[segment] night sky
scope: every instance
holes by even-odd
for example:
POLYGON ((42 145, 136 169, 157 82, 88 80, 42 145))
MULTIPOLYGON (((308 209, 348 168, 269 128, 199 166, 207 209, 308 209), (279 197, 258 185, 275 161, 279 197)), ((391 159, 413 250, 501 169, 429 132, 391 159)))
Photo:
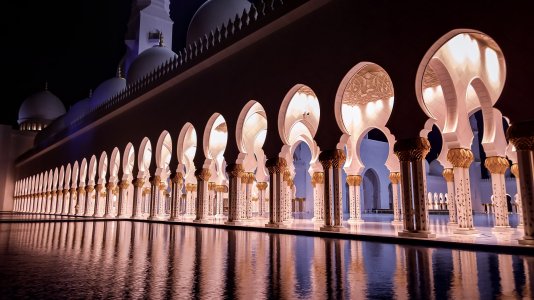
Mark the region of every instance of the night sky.
MULTIPOLYGON (((67 109, 73 103, 88 96, 88 92, 103 81, 115 75, 117 64, 125 52, 124 36, 133 0, 85 0, 63 1, 53 0, 41 1, 31 0, 29 1, 8 1, 2 8, 3 13, 0 21, 4 30, 1 60, 1 68, 6 79, 2 80, 1 87, 3 92, 2 107, 0 111, 0 124, 16 125, 19 107, 26 97, 43 89, 47 80, 51 92, 58 96, 64 103, 67 109)), ((174 21, 173 50, 177 51, 184 46, 187 27, 193 15, 205 0, 171 0, 171 17, 174 21)))

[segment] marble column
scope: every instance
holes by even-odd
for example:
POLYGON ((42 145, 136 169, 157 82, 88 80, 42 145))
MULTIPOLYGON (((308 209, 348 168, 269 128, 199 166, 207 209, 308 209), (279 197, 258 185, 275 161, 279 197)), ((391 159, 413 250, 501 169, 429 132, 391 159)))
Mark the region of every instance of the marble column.
POLYGON ((522 209, 524 226, 524 237, 517 242, 526 245, 534 245, 534 134, 534 121, 528 121, 526 122, 515 122, 508 128, 507 135, 510 141, 516 148, 518 163, 522 209))
POLYGON ((194 222, 201 223, 208 221, 209 201, 208 181, 211 176, 210 170, 204 168, 195 171, 195 176, 197 179, 197 188, 196 211, 196 217, 194 222))
POLYGON ((227 189, 225 185, 217 185, 215 186, 216 198, 215 213, 215 217, 220 218, 224 217, 224 192, 226 192, 226 188, 227 189))
POLYGON ((128 212, 128 194, 129 190, 130 180, 123 180, 118 184, 119 189, 117 214, 117 218, 127 218, 129 217, 128 212))
POLYGON ((452 168, 447 168, 443 170, 442 174, 446 182, 447 186, 447 205, 449 213, 449 219, 448 226, 458 226, 457 219, 457 215, 455 195, 454 188, 454 172, 452 168))
POLYGON ((397 234, 401 236, 427 238, 432 238, 436 235, 429 230, 428 211, 426 204, 426 197, 427 193, 426 186, 426 173, 424 167, 424 160, 430 149, 430 142, 425 138, 421 137, 417 138, 398 140, 394 146, 394 153, 398 156, 401 167, 401 186, 404 217, 404 230, 397 234))
POLYGON ((348 185, 349 201, 349 213, 350 217, 348 221, 349 224, 358 224, 364 222, 361 215, 361 188, 362 177, 359 175, 347 175, 346 181, 348 185))
POLYGON ((255 175, 254 173, 250 172, 245 172, 242 177, 242 182, 245 186, 244 188, 245 192, 244 196, 245 202, 245 216, 246 220, 251 220, 252 218, 252 191, 255 175))
POLYGON ((64 196, 63 188, 61 187, 60 187, 57 192, 57 198, 55 210, 54 209, 54 214, 59 215, 62 213, 63 202, 64 196))
POLYGON ((146 181, 142 178, 137 178, 133 180, 134 190, 133 200, 132 211, 132 218, 137 219, 142 218, 142 208, 144 203, 143 202, 143 189, 145 182, 146 181))
POLYGON ((390 172, 389 176, 390 182, 391 180, 392 192, 392 198, 393 219, 392 224, 397 225, 402 225, 401 212, 399 200, 399 184, 401 179, 401 175, 400 172, 390 172))
POLYGON ((473 218, 473 214, 471 198, 470 186, 469 167, 474 159, 472 151, 468 149, 460 148, 449 149, 447 155, 447 159, 453 166, 455 193, 455 200, 457 211, 458 228, 453 233, 462 234, 472 234, 477 232, 474 227, 473 218))
POLYGON ((64 215, 68 215, 70 206, 70 199, 71 201, 70 195, 70 191, 67 186, 63 191, 63 206, 61 210, 61 214, 64 215))
POLYGON ((104 216, 105 204, 105 199, 106 195, 105 191, 106 189, 105 185, 101 184, 97 184, 95 187, 95 207, 93 216, 96 217, 102 217, 104 216))
POLYGON ((84 210, 85 206, 86 196, 86 190, 84 185, 80 185, 77 190, 78 194, 77 199, 77 203, 75 207, 75 215, 78 216, 83 216, 85 212, 84 210))
POLYGON ((208 182, 208 197, 209 201, 208 206, 208 215, 211 219, 215 214, 215 213, 216 207, 215 209, 216 201, 216 190, 215 192, 216 183, 214 182, 208 182))
POLYGON ((258 182, 256 185, 258 192, 258 216, 259 218, 263 218, 265 214, 265 202, 266 190, 268 186, 267 182, 258 182))
POLYGON ((323 151, 319 156, 319 160, 325 173, 324 187, 324 225, 319 229, 322 231, 334 231, 339 232, 347 230, 342 225, 342 197, 341 168, 345 161, 345 155, 342 150, 336 149, 337 150, 323 151))
POLYGON ((241 164, 230 163, 226 168, 226 171, 228 175, 229 179, 229 200, 228 219, 224 224, 233 225, 238 225, 242 223, 241 218, 241 209, 239 200, 241 196, 241 178, 243 175, 243 168, 241 164))
POLYGON ((180 210, 179 209, 179 203, 181 200, 183 177, 182 173, 178 172, 171 177, 171 211, 170 220, 173 221, 179 221, 180 210))
POLYGON ((283 211, 282 200, 283 186, 285 183, 283 180, 283 175, 287 167, 287 163, 285 159, 280 157, 276 157, 267 160, 266 165, 270 175, 269 194, 269 222, 265 225, 266 227, 279 228, 284 227, 283 220, 283 211))
POLYGON ((76 187, 72 187, 70 190, 70 206, 68 209, 68 215, 76 216, 75 208, 77 204, 78 198, 77 188, 76 187))
POLYGON ((162 179, 158 176, 154 176, 149 179, 149 181, 151 185, 150 189, 149 216, 149 220, 155 220, 159 219, 158 209, 159 203, 159 188, 161 180, 162 179))
POLYGON ((517 208, 518 224, 517 228, 523 228, 524 224, 523 214, 523 210, 521 198, 521 192, 519 176, 519 168, 517 163, 513 164, 512 163, 511 170, 512 173, 515 177, 516 187, 517 193, 516 202, 517 208))
POLYGON ((85 203, 84 216, 89 217, 93 215, 94 213, 94 199, 95 195, 93 195, 95 189, 93 185, 90 184, 85 187, 86 193, 86 199, 85 203))
POLYGON ((324 172, 314 172, 311 181, 313 189, 314 205, 314 216, 311 220, 318 223, 323 222, 324 210, 324 172))
POLYGON ((106 189, 107 191, 105 201, 105 205, 104 210, 105 208, 104 218, 112 218, 113 216, 113 204, 114 190, 116 186, 116 182, 108 182, 106 185, 106 189))
POLYGON ((485 161, 485 167, 490 171, 493 195, 494 217, 495 217, 494 230, 506 230, 510 228, 509 223, 507 202, 506 195, 505 176, 504 178, 505 173, 509 166, 508 160, 503 157, 496 157, 487 157, 485 161))

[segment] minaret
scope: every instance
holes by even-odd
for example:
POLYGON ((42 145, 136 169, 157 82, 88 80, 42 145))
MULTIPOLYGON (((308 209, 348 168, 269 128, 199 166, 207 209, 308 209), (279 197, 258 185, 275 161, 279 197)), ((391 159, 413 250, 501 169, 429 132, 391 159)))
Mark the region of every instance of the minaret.
POLYGON ((159 44, 161 34, 167 37, 166 46, 172 50, 172 42, 173 22, 170 17, 169 0, 132 0, 132 8, 128 25, 128 29, 125 36, 125 42, 127 49, 124 59, 124 73, 127 73, 130 65, 133 61, 140 53, 149 48, 159 44))

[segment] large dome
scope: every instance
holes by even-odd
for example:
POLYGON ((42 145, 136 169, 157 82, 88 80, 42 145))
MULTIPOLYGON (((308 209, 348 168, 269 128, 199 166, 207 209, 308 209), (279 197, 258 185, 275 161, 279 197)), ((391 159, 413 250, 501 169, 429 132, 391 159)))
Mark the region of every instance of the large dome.
POLYGON ((89 97, 82 100, 76 102, 69 110, 65 116, 65 121, 67 125, 73 122, 85 114, 90 110, 90 105, 89 105, 91 98, 89 97))
POLYGON ((237 15, 241 16, 244 10, 249 10, 251 6, 251 3, 245 0, 208 0, 198 9, 189 25, 186 40, 187 44, 191 44, 205 35, 219 27, 220 28, 223 23, 227 24, 230 19, 234 20, 237 15))
POLYGON ((19 110, 18 119, 18 125, 27 122, 34 122, 46 124, 66 113, 64 105, 59 98, 47 90, 43 90, 28 97, 22 104, 19 110))
POLYGON ((172 58, 173 58, 177 55, 171 50, 160 43, 160 45, 155 46, 144 51, 135 59, 128 70, 127 79, 128 84, 132 83, 140 79, 154 70, 158 67, 172 58))
POLYGON ((95 90, 91 99, 91 107, 97 107, 101 105, 111 98, 111 97, 115 95, 121 91, 126 87, 126 80, 121 77, 113 77, 101 83, 95 90))

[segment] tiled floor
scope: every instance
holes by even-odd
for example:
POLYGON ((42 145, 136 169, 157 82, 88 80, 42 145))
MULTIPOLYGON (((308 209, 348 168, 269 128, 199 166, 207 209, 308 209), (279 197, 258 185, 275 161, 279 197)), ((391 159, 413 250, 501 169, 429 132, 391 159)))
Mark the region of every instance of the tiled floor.
MULTIPOLYGON (((503 231, 494 231, 492 228, 493 224, 492 215, 484 214, 475 214, 474 219, 475 227, 477 231, 475 234, 466 235, 456 234, 453 233, 454 228, 447 226, 448 220, 448 215, 430 215, 430 230, 436 234, 435 240, 454 243, 455 242, 492 245, 514 246, 518 246, 518 240, 523 236, 523 230, 516 228, 518 222, 517 215, 513 214, 510 215, 510 223, 512 227, 503 231)), ((357 225, 350 225, 344 221, 344 226, 348 229, 348 233, 373 236, 385 236, 396 237, 398 232, 402 230, 402 225, 391 225, 392 215, 384 214, 363 214, 365 222, 357 225)), ((2 213, 0 216, 0 222, 8 222, 13 220, 22 221, 70 220, 90 220, 89 218, 28 214, 14 214, 2 213)), ((285 228, 290 229, 313 231, 319 231, 321 224, 315 223, 308 219, 295 219, 285 228)), ((261 219, 244 223, 243 226, 252 227, 263 227, 268 220, 266 219, 261 219)), ((212 224, 224 224, 224 219, 215 219, 208 222, 212 224)), ((183 219, 182 222, 192 222, 192 219, 183 219)))

